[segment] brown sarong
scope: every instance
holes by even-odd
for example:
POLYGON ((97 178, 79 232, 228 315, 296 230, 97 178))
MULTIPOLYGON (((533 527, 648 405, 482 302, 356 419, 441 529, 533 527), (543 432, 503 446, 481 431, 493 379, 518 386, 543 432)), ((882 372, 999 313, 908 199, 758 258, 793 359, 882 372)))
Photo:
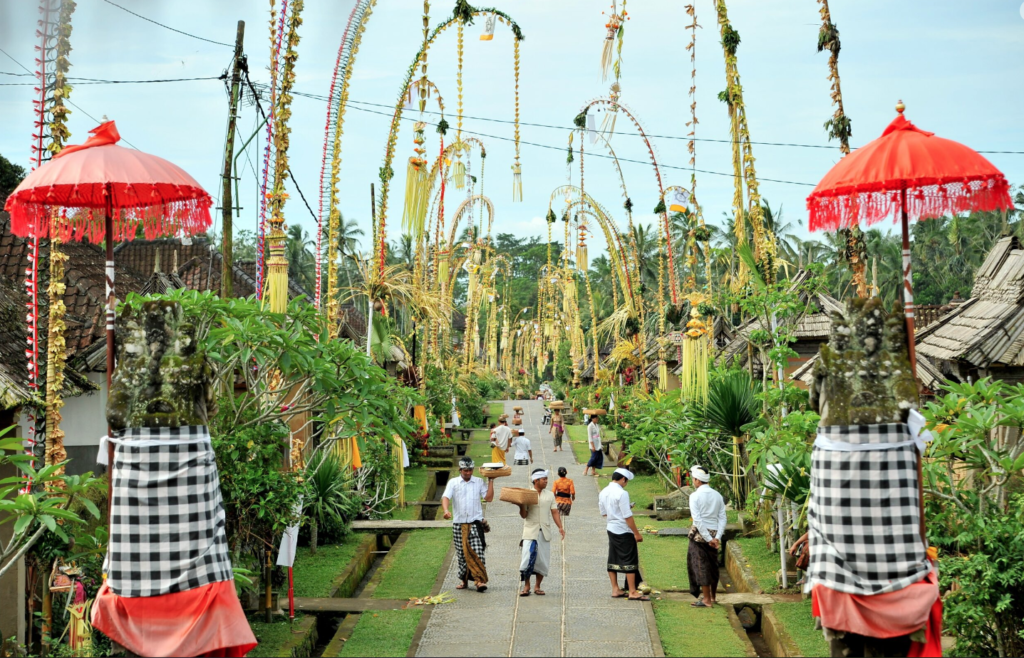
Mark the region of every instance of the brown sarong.
MULTIPOLYGON (((707 543, 695 527, 691 527, 688 537, 689 543, 687 558, 687 568, 690 593, 695 597, 701 597, 703 586, 710 586, 713 592, 717 591, 720 574, 718 559, 718 551, 707 543)), ((713 538, 717 538, 717 530, 710 530, 709 533, 713 538)))
POLYGON ((484 538, 482 524, 478 522, 461 524, 453 524, 453 536, 458 563, 459 579, 465 581, 471 578, 479 585, 487 584, 488 580, 485 557, 486 542, 484 538))

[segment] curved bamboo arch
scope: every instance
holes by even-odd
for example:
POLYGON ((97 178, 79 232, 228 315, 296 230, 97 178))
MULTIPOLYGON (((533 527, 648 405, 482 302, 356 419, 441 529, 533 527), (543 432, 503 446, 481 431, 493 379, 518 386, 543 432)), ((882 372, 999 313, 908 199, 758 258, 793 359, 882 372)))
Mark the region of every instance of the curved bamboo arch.
MULTIPOLYGON (((341 161, 341 140, 351 78, 356 56, 368 21, 377 0, 358 0, 349 17, 342 36, 330 85, 320 179, 320 201, 318 217, 316 273, 318 285, 321 278, 323 255, 322 239, 325 201, 327 206, 329 232, 328 245, 336 244, 340 218, 338 208, 338 184, 341 161), (339 74, 342 82, 338 86, 339 74)), ((328 318, 335 319, 338 311, 337 294, 338 271, 336 258, 332 252, 327 276, 328 318)), ((329 325, 330 336, 337 336, 338 324, 332 321, 329 325)), ((316 301, 318 308, 320 303, 319 289, 316 301)))
MULTIPOLYGON (((642 126, 630 110, 619 102, 606 98, 599 98, 590 101, 582 107, 576 118, 576 125, 582 129, 585 124, 587 112, 593 107, 599 105, 606 105, 624 114, 633 124, 638 131, 648 150, 650 159, 654 168, 659 194, 659 206, 663 206, 663 201, 665 192, 661 175, 653 147, 642 126)), ((662 213, 663 226, 669 262, 668 266, 670 272, 674 272, 674 258, 671 243, 671 236, 667 212, 663 208, 662 213)), ((678 304, 678 292, 674 276, 670 276, 670 290, 673 304, 678 304)))
POLYGON ((577 197, 566 204, 566 210, 570 211, 579 206, 587 207, 591 209, 606 239, 612 259, 613 264, 618 266, 616 273, 620 280, 620 287, 633 310, 637 310, 634 294, 632 280, 628 267, 629 260, 628 253, 622 243, 619 232, 612 216, 607 210, 587 193, 574 185, 563 185, 554 189, 549 199, 549 210, 557 197, 565 197, 567 192, 577 197))
POLYGON ((473 18, 488 14, 494 14, 500 22, 509 26, 517 42, 523 40, 523 34, 518 25, 509 15, 494 8, 475 8, 463 3, 463 8, 456 4, 456 14, 437 25, 421 46, 406 74, 392 120, 386 146, 384 162, 380 170, 381 187, 378 211, 379 217, 373 217, 373 238, 382 274, 386 250, 386 233, 387 204, 390 184, 394 174, 392 166, 404 107, 402 100, 407 94, 417 66, 437 38, 446 30, 456 23, 466 24, 473 18))
POLYGON ((459 206, 453 216, 449 241, 449 245, 455 245, 457 229, 463 214, 476 202, 482 202, 486 208, 488 213, 488 226, 492 225, 495 212, 493 202, 487 197, 483 195, 472 195, 465 199, 459 206))

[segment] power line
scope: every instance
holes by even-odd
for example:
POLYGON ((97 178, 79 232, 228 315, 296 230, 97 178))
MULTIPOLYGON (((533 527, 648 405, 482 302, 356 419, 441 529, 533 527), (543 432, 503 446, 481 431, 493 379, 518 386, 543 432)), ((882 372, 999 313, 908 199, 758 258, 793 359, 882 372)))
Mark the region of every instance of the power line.
MULTIPOLYGON (((170 83, 215 80, 222 80, 226 79, 226 73, 220 76, 216 76, 185 78, 165 79, 137 80, 111 80, 84 78, 68 77, 67 80, 77 85, 112 84, 138 84, 161 83, 170 83)), ((37 82, 29 83, 0 83, 0 86, 37 86, 37 82)))
MULTIPOLYGON (((81 112, 88 117, 98 125, 102 122, 94 117, 82 108, 66 97, 65 102, 81 112)), ((0 52, 24 70, 30 75, 37 75, 0 47, 0 52)), ((140 150, 123 137, 120 139, 133 149, 140 150)))
POLYGON ((105 2, 143 20, 177 33, 202 41, 231 48, 234 48, 234 45, 205 38, 180 30, 158 22, 154 20, 141 15, 122 6, 110 0, 102 0, 105 2))
MULTIPOLYGON (((504 141, 516 141, 512 138, 462 129, 463 133, 471 135, 504 141)), ((519 144, 559 151, 564 153, 565 147, 520 140, 519 144)), ((814 187, 817 184, 759 177, 759 181, 814 187)), ((356 106, 352 109, 368 113, 389 117, 393 114, 356 106)), ((697 173, 735 178, 735 174, 696 169, 697 173)), ((658 163, 659 168, 678 170, 689 172, 695 171, 690 167, 676 166, 658 163)), ((300 92, 291 92, 295 95, 326 102, 326 97, 300 92)), ((619 162, 633 163, 651 166, 650 162, 626 158, 616 158, 619 162)), ((596 157, 606 159, 616 159, 612 155, 597 153, 590 153, 588 157, 596 157)), ((402 116, 403 120, 414 122, 418 119, 402 116)), ((428 122, 427 125, 437 126, 428 122)))

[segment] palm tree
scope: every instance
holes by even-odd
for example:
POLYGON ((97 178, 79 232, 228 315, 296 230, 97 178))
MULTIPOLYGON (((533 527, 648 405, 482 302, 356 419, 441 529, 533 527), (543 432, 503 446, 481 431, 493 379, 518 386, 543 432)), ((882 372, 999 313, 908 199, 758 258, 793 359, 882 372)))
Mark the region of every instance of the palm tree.
POLYGON ((315 259, 312 252, 315 246, 308 233, 301 225, 295 224, 288 227, 286 247, 286 255, 288 262, 290 275, 297 284, 307 291, 312 291, 315 286, 315 259))
MULTIPOLYGON (((633 229, 632 240, 636 246, 636 263, 640 276, 640 281, 646 285, 648 289, 654 289, 658 276, 658 234, 651 224, 645 225, 636 225, 633 229)), ((623 236, 623 241, 628 243, 631 237, 627 234, 623 236)))
MULTIPOLYGON (((344 271, 349 288, 353 287, 352 271, 352 260, 359 248, 359 241, 356 236, 363 236, 364 232, 355 220, 345 220, 339 211, 339 224, 336 239, 337 243, 335 247, 341 262, 340 266, 344 271)), ((329 225, 322 228, 324 232, 322 238, 323 243, 328 245, 328 253, 331 254, 331 247, 329 243, 329 225)), ((322 276, 327 276, 326 271, 322 276)))

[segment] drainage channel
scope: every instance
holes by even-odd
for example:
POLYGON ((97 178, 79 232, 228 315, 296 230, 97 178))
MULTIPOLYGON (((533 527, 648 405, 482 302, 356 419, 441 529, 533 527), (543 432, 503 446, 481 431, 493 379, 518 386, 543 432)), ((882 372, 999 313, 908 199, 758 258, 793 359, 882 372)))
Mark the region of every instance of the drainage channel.
MULTIPOLYGON (((743 604, 734 606, 729 610, 730 616, 734 615, 747 639, 753 647, 758 658, 772 658, 773 654, 769 645, 762 634, 762 606, 754 604, 743 604)), ((719 593, 730 592, 736 593, 734 585, 727 571, 723 567, 720 577, 719 593)))
POLYGON ((451 471, 447 470, 432 470, 435 482, 434 494, 432 500, 419 502, 420 512, 420 520, 437 520, 440 516, 441 502, 447 483, 451 476, 451 471))
MULTIPOLYGON (((317 642, 311 654, 316 658, 320 658, 349 615, 345 613, 337 613, 323 612, 316 613, 317 621, 317 642)), ((365 594, 372 595, 372 591, 367 592, 367 586, 371 583, 383 560, 399 537, 385 534, 377 534, 373 562, 354 591, 351 598, 360 598, 365 594)), ((358 619, 358 613, 353 617, 358 619)))

